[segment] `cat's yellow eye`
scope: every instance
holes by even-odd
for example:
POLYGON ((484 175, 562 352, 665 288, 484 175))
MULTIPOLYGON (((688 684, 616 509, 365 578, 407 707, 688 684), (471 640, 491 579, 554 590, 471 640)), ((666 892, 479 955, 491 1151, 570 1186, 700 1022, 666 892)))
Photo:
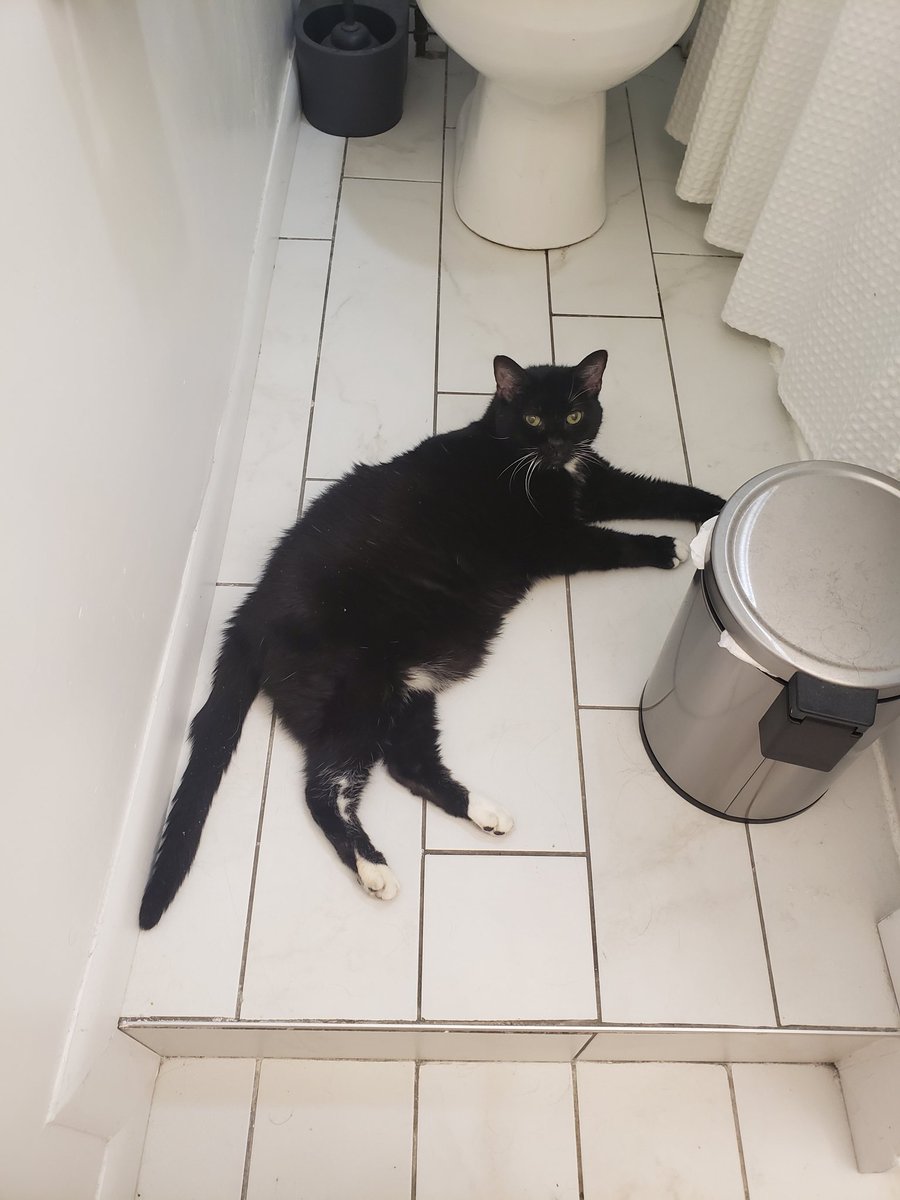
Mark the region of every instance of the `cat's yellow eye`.
POLYGON ((543 424, 543 422, 539 416, 532 414, 526 414, 524 418, 525 422, 532 428, 540 428, 543 424))
POLYGON ((566 420, 569 425, 576 425, 581 421, 583 414, 580 410, 574 410, 567 415, 566 420))

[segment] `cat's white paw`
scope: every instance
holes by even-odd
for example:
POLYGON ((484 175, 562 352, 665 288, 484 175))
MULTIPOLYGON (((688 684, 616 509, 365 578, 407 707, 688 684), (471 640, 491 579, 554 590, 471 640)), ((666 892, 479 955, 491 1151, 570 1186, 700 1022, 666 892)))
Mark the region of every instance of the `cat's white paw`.
POLYGON ((512 816, 497 804, 474 795, 470 794, 466 816, 484 831, 499 836, 507 833, 512 830, 514 823, 512 816))
POLYGON ((374 863, 357 856, 357 872, 361 884, 368 894, 378 899, 387 901, 395 898, 399 891, 399 885, 395 875, 387 865, 374 863))
POLYGON ((687 560, 690 555, 690 546, 682 540, 677 538, 672 541, 674 541, 674 552, 675 556, 672 563, 673 568, 678 566, 687 560))

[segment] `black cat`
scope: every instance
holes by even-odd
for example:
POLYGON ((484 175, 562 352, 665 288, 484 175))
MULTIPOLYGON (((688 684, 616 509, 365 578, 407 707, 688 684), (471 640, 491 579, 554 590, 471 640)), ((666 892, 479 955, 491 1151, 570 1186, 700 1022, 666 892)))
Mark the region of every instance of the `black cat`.
POLYGON ((623 517, 705 520, 720 510, 723 500, 697 488, 620 472, 590 449, 603 415, 598 395, 608 355, 600 349, 574 367, 536 366, 525 369, 502 355, 494 360, 497 391, 484 415, 464 429, 433 437, 382 466, 358 466, 321 496, 275 548, 258 585, 233 617, 223 639, 210 696, 191 724, 192 752, 166 822, 140 910, 141 928, 155 927, 189 871, 213 797, 238 743, 245 716, 260 689, 271 698, 277 718, 306 750, 306 803, 342 860, 372 895, 389 900, 398 891, 395 877, 360 825, 357 808, 369 774, 379 759, 408 790, 496 835, 509 831, 513 821, 501 808, 471 795, 440 761, 434 693, 476 671, 512 606, 541 578, 582 571, 645 566, 671 569, 687 557, 686 547, 669 536, 634 535, 598 527, 593 523, 623 517))

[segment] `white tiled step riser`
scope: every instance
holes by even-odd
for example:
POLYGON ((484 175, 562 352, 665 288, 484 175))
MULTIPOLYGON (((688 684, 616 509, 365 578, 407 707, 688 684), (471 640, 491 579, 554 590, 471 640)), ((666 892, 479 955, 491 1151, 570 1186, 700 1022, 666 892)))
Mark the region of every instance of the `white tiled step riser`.
POLYGON ((696 1200, 784 1200, 896 1200, 899 1174, 862 1175, 857 1171, 836 1072, 828 1066, 579 1063, 576 1067, 551 1063, 393 1063, 188 1060, 176 1058, 161 1065, 137 1192, 142 1200, 174 1200, 189 1194, 195 1200, 260 1200, 297 1195, 399 1197, 433 1200, 559 1197, 563 1200, 689 1195, 696 1200))
POLYGON ((130 1035, 164 1057, 205 1058, 270 1058, 448 1061, 584 1061, 639 1062, 651 1061, 728 1063, 745 1062, 798 1063, 836 1062, 861 1049, 900 1044, 900 1035, 857 1032, 795 1030, 628 1028, 577 1026, 535 1029, 524 1026, 451 1028, 430 1026, 384 1027, 308 1027, 254 1023, 225 1026, 215 1023, 127 1023, 123 1026, 130 1035))

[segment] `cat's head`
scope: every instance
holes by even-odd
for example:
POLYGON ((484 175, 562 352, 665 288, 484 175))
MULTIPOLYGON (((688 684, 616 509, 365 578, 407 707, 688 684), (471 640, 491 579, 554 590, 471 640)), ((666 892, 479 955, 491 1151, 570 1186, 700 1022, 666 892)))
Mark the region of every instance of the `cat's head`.
POLYGON ((493 360, 497 390, 491 407, 495 435, 522 449, 523 454, 531 452, 540 467, 560 468, 577 461, 579 451, 585 449, 597 436, 602 420, 599 392, 608 357, 607 350, 597 350, 588 355, 575 367, 535 366, 524 368, 510 358, 500 355, 493 360))

